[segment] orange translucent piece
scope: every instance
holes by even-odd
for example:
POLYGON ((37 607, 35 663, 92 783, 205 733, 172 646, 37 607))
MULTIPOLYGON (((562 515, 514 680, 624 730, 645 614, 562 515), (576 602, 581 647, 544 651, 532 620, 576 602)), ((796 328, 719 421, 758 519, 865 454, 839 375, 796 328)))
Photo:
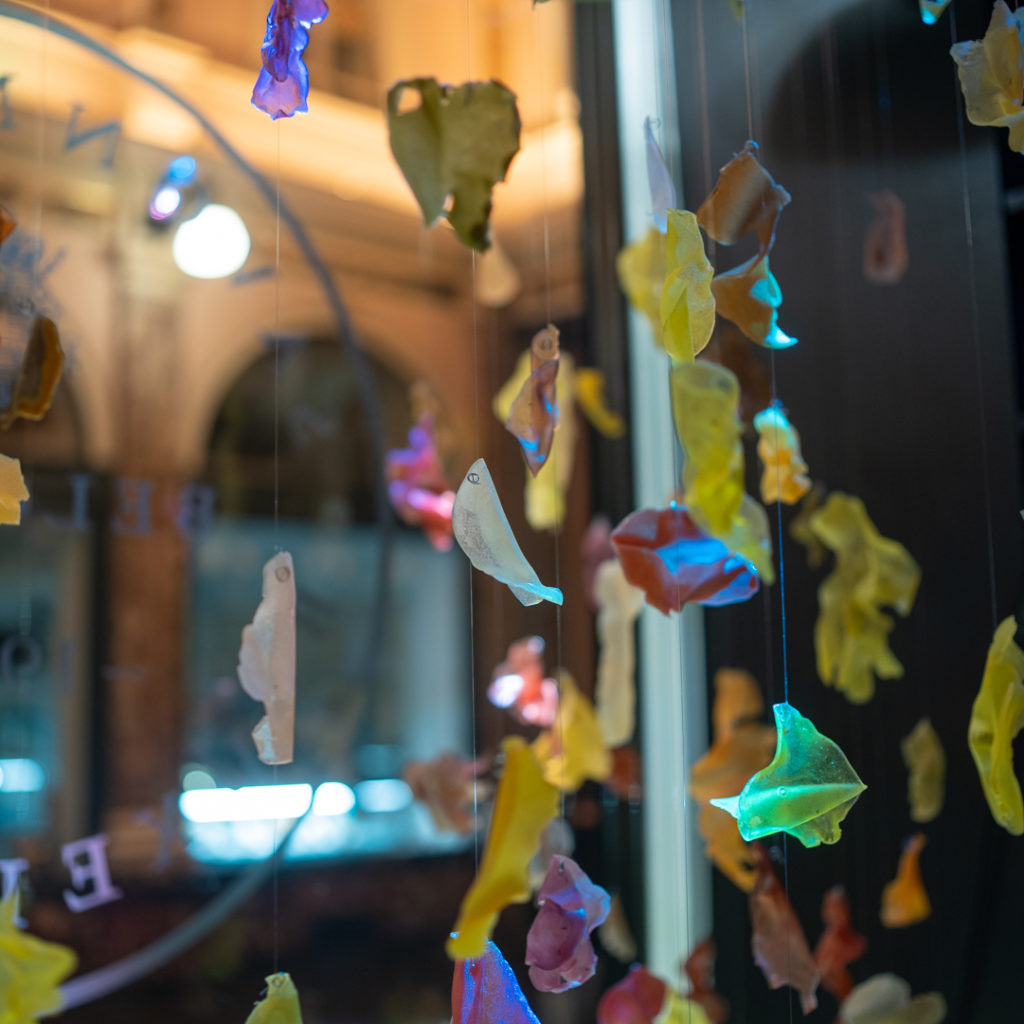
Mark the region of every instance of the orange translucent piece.
POLYGON ((916 833, 906 842, 900 856, 896 878, 883 888, 880 916, 883 925, 889 928, 906 927, 927 919, 931 913, 931 906, 920 871, 920 855, 928 840, 923 833, 916 833))

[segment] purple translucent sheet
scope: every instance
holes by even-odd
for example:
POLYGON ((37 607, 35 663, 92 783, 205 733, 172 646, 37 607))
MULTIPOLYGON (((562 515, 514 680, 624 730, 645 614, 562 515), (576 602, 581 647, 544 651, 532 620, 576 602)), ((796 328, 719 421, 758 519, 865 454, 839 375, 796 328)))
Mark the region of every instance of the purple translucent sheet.
POLYGON ((530 967, 529 976, 535 987, 541 991, 561 992, 580 985, 594 974, 597 958, 589 937, 592 930, 606 919, 610 906, 610 898, 605 890, 595 885, 576 863, 568 857, 553 855, 545 880, 538 894, 541 906, 528 934, 526 962, 530 967))
POLYGON ((313 25, 322 22, 329 12, 325 0, 274 0, 268 14, 266 31, 261 51, 262 67, 252 94, 252 104, 273 118, 289 117, 298 112, 307 112, 308 72, 302 57, 309 40, 308 29, 313 25))

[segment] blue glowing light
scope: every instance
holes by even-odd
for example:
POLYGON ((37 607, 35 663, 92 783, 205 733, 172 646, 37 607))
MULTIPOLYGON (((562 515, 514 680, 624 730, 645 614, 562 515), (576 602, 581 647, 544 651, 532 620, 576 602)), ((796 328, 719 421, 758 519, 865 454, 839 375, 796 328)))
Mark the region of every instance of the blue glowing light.
POLYGON ((394 813, 405 809, 411 804, 413 797, 409 786, 401 779, 373 779, 358 783, 355 788, 355 794, 360 810, 369 813, 394 813))
POLYGON ((33 793, 41 791, 45 786, 46 778, 44 769, 38 762, 25 758, 12 758, 8 759, 0 759, 0 793, 33 793))
POLYGON ((166 179, 170 182, 175 182, 179 184, 190 184, 195 178, 197 171, 197 161, 191 156, 184 155, 176 158, 170 162, 166 174, 166 179))

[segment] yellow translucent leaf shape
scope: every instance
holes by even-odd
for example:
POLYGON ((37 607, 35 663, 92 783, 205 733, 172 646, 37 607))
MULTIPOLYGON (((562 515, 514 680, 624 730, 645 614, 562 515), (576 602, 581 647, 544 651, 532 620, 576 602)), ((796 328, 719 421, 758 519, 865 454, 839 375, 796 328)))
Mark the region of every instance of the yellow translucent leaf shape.
POLYGON ((889 928, 906 927, 927 919, 931 913, 931 905, 920 873, 920 855, 928 840, 923 833, 916 833, 905 844, 900 856, 896 878, 883 888, 880 916, 882 924, 889 928))
POLYGON ((264 704, 265 714, 251 732, 260 760, 268 765, 289 764, 293 760, 296 683, 296 593, 294 567, 290 553, 282 551, 273 556, 262 568, 262 598, 251 623, 243 628, 238 659, 237 673, 242 687, 250 697, 264 704))
POLYGON ((811 481, 807 474, 808 467, 802 456, 799 435, 779 406, 771 406, 754 416, 754 426, 759 436, 757 451, 763 466, 760 488, 762 501, 767 504, 779 501, 789 505, 797 503, 811 488, 811 481))
POLYGON ((604 373, 596 368, 581 367, 576 370, 573 380, 576 400, 587 419, 598 432, 609 439, 618 439, 626 435, 626 423, 622 416, 608 407, 605 395, 606 381, 604 373))
POLYGON ((775 182, 757 159, 758 147, 756 142, 748 140, 743 150, 721 169, 714 189, 697 211, 697 220, 709 236, 724 245, 731 245, 750 232, 756 232, 759 243, 759 256, 767 255, 773 244, 777 221, 781 211, 791 200, 789 193, 775 182))
POLYGON ((827 491, 823 484, 815 483, 800 503, 800 508, 791 523, 789 532, 792 539, 803 546, 807 552, 807 563, 809 568, 816 569, 824 562, 828 550, 810 528, 810 518, 824 503, 827 491))
POLYGON ((470 468, 458 490, 452 510, 452 525, 455 539, 474 567, 506 585, 523 605, 534 605, 545 599, 561 606, 562 594, 559 589, 544 586, 519 547, 504 512, 485 461, 479 458, 470 468))
MULTIPOLYGON (((527 522, 535 530, 551 530, 560 527, 565 518, 567 493, 573 470, 578 426, 574 406, 574 392, 573 383, 576 372, 572 356, 565 352, 559 352, 560 369, 555 381, 555 399, 560 412, 559 426, 554 435, 549 455, 543 468, 535 475, 527 469, 525 476, 524 511, 527 522)), ((492 400, 492 410, 499 421, 505 423, 509 416, 513 403, 532 372, 532 353, 526 350, 518 359, 511 375, 492 400)))
POLYGON ((973 124, 981 126, 1007 127, 1009 131, 1009 147, 1016 152, 1024 152, 1024 49, 1021 36, 1024 11, 1012 12, 1003 0, 998 0, 994 5, 989 25, 982 40, 957 43, 949 51, 956 63, 967 116, 973 124))
POLYGON ((903 668, 887 644, 894 621, 880 610, 887 605, 905 617, 912 608, 920 580, 920 567, 900 543, 881 537, 858 498, 833 491, 823 506, 808 517, 808 528, 836 556, 835 568, 819 587, 819 616, 814 629, 818 673, 825 685, 833 685, 853 703, 865 703, 873 697, 876 677, 886 679, 903 677, 903 668))
POLYGON ((463 243, 482 252, 489 247, 488 233, 492 187, 503 178, 519 147, 521 125, 514 94, 498 81, 465 83, 459 86, 442 85, 430 77, 398 81, 387 93, 387 113, 391 150, 421 209, 424 221, 428 226, 444 214, 463 243), (417 101, 413 109, 403 109, 410 95, 417 101))
POLYGON ((711 1024, 705 1011, 700 1004, 681 995, 670 986, 666 986, 666 993, 661 1010, 657 1018, 658 1024, 711 1024))
POLYGON ((599 649, 595 689, 596 716, 605 744, 610 748, 621 746, 632 740, 635 724, 635 621, 645 602, 645 591, 627 582, 620 562, 614 558, 601 563, 595 572, 594 593, 598 608, 596 626, 599 649))
POLYGON ((930 992, 911 998, 911 987, 906 981, 890 973, 875 975, 855 987, 841 1004, 839 1012, 839 1024, 939 1024, 946 1019, 947 1009, 944 997, 939 992, 930 992))
POLYGON ((712 721, 713 737, 716 741, 731 734, 741 725, 760 716, 764 710, 764 700, 758 683, 750 673, 741 669, 724 667, 717 670, 714 677, 715 696, 712 711, 712 721))
POLYGON ((841 835, 840 824, 866 787, 857 775, 839 746, 816 729, 812 722, 787 703, 773 705, 777 732, 776 752, 771 763, 749 779, 738 796, 709 801, 737 818, 741 835, 749 841, 783 830, 795 837, 806 847, 836 843, 841 835))
POLYGON ((666 275, 667 249, 666 235, 652 226, 643 237, 622 248, 616 260, 616 267, 620 285, 630 305, 647 317, 656 341, 662 345, 662 331, 660 307, 662 290, 666 275))
POLYGON ((696 216, 686 210, 668 210, 667 251, 664 282, 661 290, 659 307, 663 347, 676 362, 689 362, 706 347, 713 332, 715 320, 715 301, 711 291, 713 269, 706 256, 696 216))
POLYGON ((921 719, 901 743, 901 753, 908 772, 908 799, 911 819, 918 823, 926 823, 937 817, 943 807, 945 792, 946 756, 938 735, 927 717, 921 719))
POLYGON ((737 415, 739 385, 734 373, 716 363, 702 360, 678 365, 671 370, 671 390, 674 421, 685 458, 682 479, 687 510, 699 527, 751 562, 767 586, 774 581, 769 523, 763 507, 744 492, 744 459, 741 438, 741 425, 737 415))
POLYGON ((977 768, 986 798, 995 821, 1013 835, 1024 835, 1024 800, 1013 767, 1013 741, 1024 725, 1024 653, 1014 640, 1017 628, 1016 619, 1011 616, 1004 620, 997 629, 989 649, 981 686, 972 707, 968 733, 968 743, 977 768))
POLYGON ((532 748, 543 768, 544 778, 551 784, 566 792, 576 792, 587 779, 599 782, 608 779, 612 772, 612 758, 605 741, 593 706, 587 697, 581 693, 570 675, 563 670, 559 670, 559 704, 553 724, 538 736, 532 748))
POLYGON ((751 340, 767 348, 776 349, 787 348, 797 343, 797 339, 788 336, 777 327, 777 311, 782 301, 782 291, 769 268, 768 257, 757 256, 730 271, 719 274, 713 278, 711 285, 718 313, 735 324, 751 340))
POLYGON ((557 789, 546 781, 538 757, 522 738, 513 736, 504 740, 504 771, 497 788, 487 840, 477 875, 463 899, 453 933, 445 945, 449 958, 462 960, 481 956, 501 910, 510 903, 528 901, 531 896, 528 865, 540 846, 542 834, 558 810, 559 797, 557 789))
POLYGON ((37 315, 32 322, 29 340, 13 388, 8 408, 0 414, 0 428, 7 430, 19 417, 35 421, 41 420, 49 408, 62 371, 64 356, 56 326, 50 319, 37 315))
POLYGON ((728 531, 738 511, 744 492, 743 480, 744 462, 741 438, 741 425, 736 412, 739 398, 739 386, 736 376, 720 364, 705 361, 675 366, 671 373, 672 406, 676 430, 685 457, 682 480, 688 510, 700 527, 716 537, 728 531))
POLYGON ((29 493, 24 481, 19 460, 0 454, 0 524, 19 525, 21 520, 20 502, 28 500, 29 493))
POLYGON ((40 939, 19 929, 16 923, 18 916, 18 893, 16 887, 0 904, 0 1021, 4 1024, 32 1024, 41 1016, 54 1014, 61 1009, 63 1001, 59 986, 75 968, 77 961, 74 951, 64 946, 40 939))
POLYGON ((245 1024, 302 1024, 302 1019, 298 993, 296 988, 287 972, 279 972, 266 977, 267 988, 265 997, 253 1009, 247 1019, 245 1024))

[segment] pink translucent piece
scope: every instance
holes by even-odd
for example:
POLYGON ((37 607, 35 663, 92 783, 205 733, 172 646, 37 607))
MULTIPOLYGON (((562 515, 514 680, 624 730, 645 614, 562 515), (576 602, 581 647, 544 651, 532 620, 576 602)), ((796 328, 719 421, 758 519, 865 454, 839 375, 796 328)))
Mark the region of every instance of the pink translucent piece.
POLYGON ((428 540, 437 550, 446 551, 452 548, 452 510, 454 495, 445 476, 436 448, 433 420, 431 414, 424 414, 409 432, 409 448, 391 450, 387 456, 387 473, 389 481, 389 498, 396 513, 407 524, 421 527, 428 540))
POLYGON ((561 992, 579 985, 594 975, 597 959, 589 934, 606 919, 610 908, 610 898, 605 890, 595 885, 574 861, 564 856, 553 855, 544 883, 537 896, 541 906, 527 937, 526 963, 530 966, 530 978, 535 987, 543 991, 561 992))

